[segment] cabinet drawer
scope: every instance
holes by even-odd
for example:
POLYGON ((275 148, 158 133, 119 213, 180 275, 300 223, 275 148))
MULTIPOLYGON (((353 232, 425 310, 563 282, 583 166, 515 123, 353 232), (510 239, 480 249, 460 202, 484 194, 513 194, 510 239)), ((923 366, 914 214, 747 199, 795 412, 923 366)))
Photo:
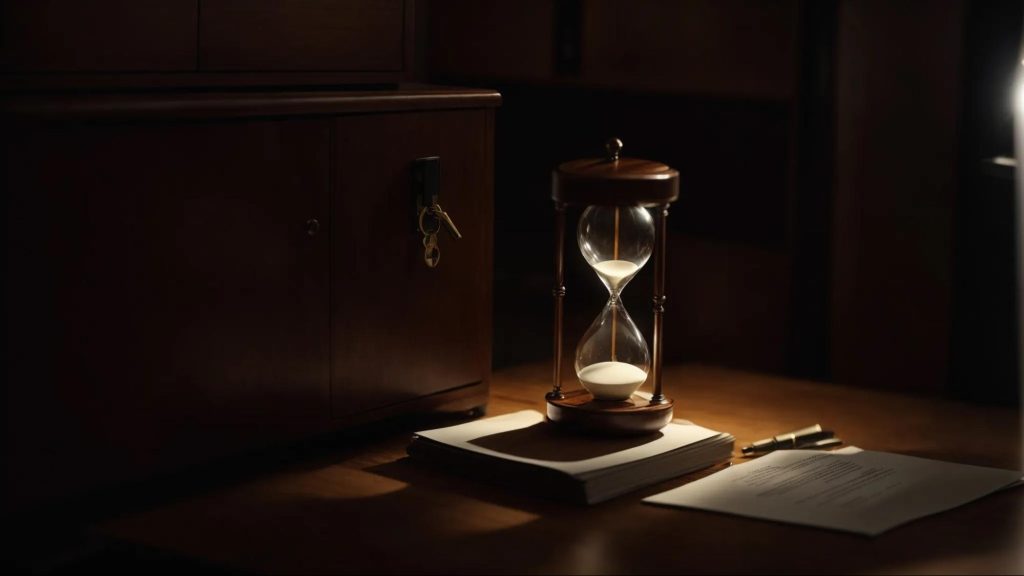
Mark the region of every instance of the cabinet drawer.
POLYGON ((471 110, 350 116, 335 121, 335 152, 337 176, 333 194, 332 281, 334 288, 332 308, 332 402, 336 418, 376 409, 486 380, 490 371, 491 265, 491 232, 492 228, 490 110, 471 110), (411 168, 415 158, 440 156, 441 170, 439 199, 464 236, 457 241, 443 231, 439 231, 440 261, 435 269, 425 265, 422 237, 414 228, 411 168))
POLYGON ((207 71, 397 71, 402 69, 404 4, 402 0, 202 0, 199 32, 200 69, 207 71))
POLYGON ((0 44, 0 68, 5 71, 74 72, 178 71, 194 71, 196 55, 196 23, 197 3, 193 0, 10 0, 0 4, 0 32, 4 41, 0 44))

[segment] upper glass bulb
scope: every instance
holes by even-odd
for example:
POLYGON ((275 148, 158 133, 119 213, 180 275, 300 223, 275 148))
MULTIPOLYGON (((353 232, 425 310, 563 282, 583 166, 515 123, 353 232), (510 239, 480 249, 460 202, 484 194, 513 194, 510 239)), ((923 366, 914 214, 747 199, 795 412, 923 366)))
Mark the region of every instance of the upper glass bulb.
POLYGON ((622 289, 646 263, 652 252, 655 234, 653 219, 646 208, 634 206, 587 206, 579 221, 577 236, 580 251, 609 291, 613 299, 617 298, 622 289))

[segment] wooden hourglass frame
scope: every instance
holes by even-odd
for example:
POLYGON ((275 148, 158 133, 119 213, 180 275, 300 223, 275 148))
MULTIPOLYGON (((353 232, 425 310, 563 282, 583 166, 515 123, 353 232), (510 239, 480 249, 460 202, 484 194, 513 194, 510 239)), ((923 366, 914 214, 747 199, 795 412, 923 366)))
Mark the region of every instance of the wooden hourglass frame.
MULTIPOLYGON (((554 358, 552 390, 546 395, 548 419, 553 423, 582 431, 616 435, 649 433, 661 429, 672 420, 674 402, 664 394, 662 385, 664 293, 666 266, 666 226, 669 205, 678 198, 678 172, 663 164, 646 160, 620 157, 623 142, 612 138, 606 145, 607 154, 604 158, 575 160, 561 164, 553 173, 552 190, 555 212, 554 358), (566 391, 562 387, 563 337, 563 301, 566 293, 564 279, 564 250, 566 227, 566 211, 569 206, 599 206, 616 207, 614 225, 614 259, 619 257, 619 207, 654 208, 654 243, 650 258, 654 263, 653 326, 652 347, 648 380, 652 383, 653 392, 649 397, 635 393, 626 400, 608 400, 595 398, 586 388, 566 391)), ((615 316, 612 316, 612 357, 615 355, 615 316)))

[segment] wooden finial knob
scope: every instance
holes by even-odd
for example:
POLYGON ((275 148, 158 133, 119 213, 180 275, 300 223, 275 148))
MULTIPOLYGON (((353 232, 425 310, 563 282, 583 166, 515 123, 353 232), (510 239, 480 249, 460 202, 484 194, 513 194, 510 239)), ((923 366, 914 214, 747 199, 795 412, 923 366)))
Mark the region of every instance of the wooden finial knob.
POLYGON ((608 161, 616 161, 619 159, 620 153, 623 147, 623 142, 617 138, 612 138, 607 141, 605 146, 606 148, 607 156, 606 157, 608 161))

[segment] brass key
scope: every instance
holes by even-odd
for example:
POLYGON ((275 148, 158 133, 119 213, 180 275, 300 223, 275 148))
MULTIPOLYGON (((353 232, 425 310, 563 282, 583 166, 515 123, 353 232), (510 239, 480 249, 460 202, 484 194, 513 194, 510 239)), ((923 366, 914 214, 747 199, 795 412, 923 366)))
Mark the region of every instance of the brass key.
POLYGON ((438 264, 440 257, 440 252, 438 247, 436 234, 431 233, 423 237, 424 253, 424 260, 426 265, 430 268, 435 268, 438 264))
POLYGON ((441 204, 435 202, 430 208, 430 209, 445 225, 451 235, 457 240, 463 237, 449 215, 440 205, 441 204))
POLYGON ((430 268, 435 268, 439 262, 440 254, 436 234, 440 228, 441 219, 435 214, 433 210, 423 206, 420 211, 418 221, 420 231, 423 236, 422 241, 424 248, 424 260, 426 265, 430 268))

